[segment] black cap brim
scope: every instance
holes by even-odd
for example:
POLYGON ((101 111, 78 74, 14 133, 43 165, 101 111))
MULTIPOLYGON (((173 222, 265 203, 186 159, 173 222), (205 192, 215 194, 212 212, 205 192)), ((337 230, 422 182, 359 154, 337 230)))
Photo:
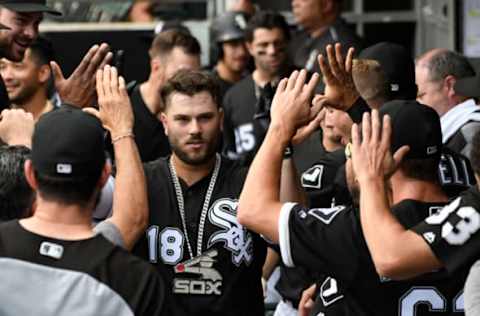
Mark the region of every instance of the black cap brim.
POLYGON ((60 16, 64 15, 59 11, 55 10, 47 6, 42 4, 32 3, 1 3, 0 1, 0 5, 10 10, 17 12, 25 13, 34 12, 42 12, 47 13, 53 15, 60 16))
POLYGON ((480 75, 478 74, 475 76, 462 78, 457 80, 454 86, 454 91, 455 89, 456 94, 467 97, 480 97, 480 75))

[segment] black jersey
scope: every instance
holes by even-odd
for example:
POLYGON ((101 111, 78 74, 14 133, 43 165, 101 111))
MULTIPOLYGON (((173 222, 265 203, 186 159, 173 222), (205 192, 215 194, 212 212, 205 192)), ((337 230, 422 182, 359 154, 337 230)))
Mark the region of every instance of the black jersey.
POLYGON ((256 107, 260 92, 251 74, 237 83, 226 93, 223 103, 224 108, 223 153, 228 157, 235 160, 239 160, 243 165, 249 165, 265 136, 266 132, 267 126, 263 126, 261 121, 254 119, 257 109, 256 107))
POLYGON ((62 315, 168 315, 166 311, 161 312, 164 305, 165 286, 156 272, 150 265, 109 242, 101 234, 91 238, 77 241, 62 240, 41 236, 26 230, 16 220, 0 224, 0 314, 5 316, 30 315, 34 314, 39 316, 62 315))
POLYGON ((223 100, 224 97, 227 92, 235 83, 233 82, 228 81, 221 78, 216 69, 215 67, 212 71, 211 69, 211 73, 216 80, 218 85, 219 85, 219 100, 223 100))
POLYGON ((412 229, 417 233, 425 240, 439 260, 444 264, 448 271, 452 273, 461 268, 470 267, 474 262, 480 258, 480 193, 477 187, 474 187, 464 192, 456 199, 438 213, 428 218, 412 229))
POLYGON ((442 188, 447 194, 451 198, 457 197, 462 192, 466 190, 470 187, 476 184, 475 177, 469 159, 465 156, 446 147, 443 147, 438 171, 439 179, 442 188))
POLYGON ((247 171, 230 160, 223 158, 204 224, 201 256, 196 252, 202 209, 212 174, 189 187, 180 179, 184 201, 186 230, 193 249, 193 258, 191 258, 181 218, 167 158, 163 158, 145 165, 149 196, 150 218, 146 235, 136 245, 134 253, 150 261, 166 279, 173 293, 171 301, 168 303, 174 310, 171 315, 263 315, 264 311, 261 281, 262 268, 266 254, 266 243, 260 236, 247 230, 237 222, 236 211, 238 200, 247 171))
POLYGON ((345 169, 342 168, 346 160, 344 149, 340 149, 332 152, 324 152, 315 163, 302 174, 301 179, 301 183, 306 192, 311 207, 327 208, 336 205, 347 205, 351 204, 351 198, 347 188, 345 177, 345 169))
POLYGON ((130 95, 134 117, 134 126, 133 130, 140 157, 143 162, 152 161, 160 157, 164 157, 170 154, 170 147, 168 139, 165 133, 163 125, 157 117, 150 112, 141 95, 140 90, 140 85, 136 85, 133 89, 130 95))
MULTIPOLYGON (((450 277, 443 270, 435 273, 427 274, 419 278, 401 282, 393 281, 378 276, 362 233, 358 211, 353 208, 338 207, 327 209, 306 209, 296 204, 285 204, 282 209, 279 227, 282 258, 287 265, 295 264, 328 275, 322 278, 318 284, 319 291, 316 308, 317 313, 322 312, 326 315, 398 315, 402 316, 419 315, 449 315, 462 309, 463 299, 462 292, 467 270, 450 277)), ((409 228, 440 209, 445 203, 425 203, 409 200, 405 200, 395 206, 393 212, 404 226, 409 228)))

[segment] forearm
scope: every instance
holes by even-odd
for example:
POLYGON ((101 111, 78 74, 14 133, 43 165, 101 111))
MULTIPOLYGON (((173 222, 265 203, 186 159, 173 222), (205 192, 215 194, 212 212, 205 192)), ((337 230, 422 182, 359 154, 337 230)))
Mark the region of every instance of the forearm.
POLYGON ((301 184, 295 164, 293 158, 283 159, 282 166, 281 176, 280 197, 280 202, 297 202, 306 205, 307 203, 305 192, 301 184))
POLYGON ((406 229, 401 225, 392 213, 390 209, 386 192, 386 187, 383 179, 379 178, 361 182, 360 208, 362 229, 369 249, 377 271, 380 275, 394 279, 406 279, 427 272, 440 267, 440 264, 422 238, 414 232, 406 229))
POLYGON ((281 208, 280 197, 280 176, 284 150, 288 144, 289 138, 284 136, 280 127, 272 125, 269 129, 265 138, 249 170, 240 198, 238 210, 238 214, 240 223, 274 241, 278 241, 278 216, 281 208))
POLYGON ((276 267, 278 265, 279 261, 280 258, 278 253, 274 250, 270 248, 267 248, 267 255, 262 270, 262 277, 266 280, 268 280, 276 267))
POLYGON ((127 249, 131 249, 136 241, 143 232, 148 221, 148 203, 146 189, 146 182, 142 164, 139 156, 137 147, 132 137, 126 137, 114 142, 114 150, 117 169, 114 194, 113 199, 113 212, 112 219, 122 233, 125 243, 127 249))

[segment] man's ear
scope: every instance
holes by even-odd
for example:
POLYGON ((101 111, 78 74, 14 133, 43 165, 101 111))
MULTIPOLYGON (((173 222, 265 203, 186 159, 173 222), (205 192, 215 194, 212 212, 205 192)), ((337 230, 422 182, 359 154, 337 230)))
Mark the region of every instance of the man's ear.
POLYGON ((223 133, 224 121, 224 112, 222 108, 219 108, 219 112, 220 124, 220 129, 223 133))
POLYGON ((246 41, 245 44, 246 42, 246 46, 247 50, 252 57, 254 55, 253 44, 253 40, 252 42, 246 41))
POLYGON ((456 95, 454 88, 455 82, 456 84, 456 79, 454 76, 450 75, 448 75, 443 81, 443 87, 446 92, 448 96, 448 97, 452 97, 456 95))
POLYGON ((43 65, 39 68, 38 77, 38 81, 42 83, 45 83, 50 79, 51 75, 51 69, 49 65, 43 65))
POLYGON ((168 126, 167 115, 165 114, 165 110, 160 113, 160 119, 163 125, 164 129, 165 135, 168 136, 168 126))
POLYGON ((36 178, 32 162, 29 158, 28 160, 25 161, 24 168, 25 177, 27 182, 34 191, 37 191, 38 187, 38 183, 36 178))
POLYGON ((101 174, 98 184, 100 190, 102 189, 107 182, 111 174, 112 166, 110 162, 110 161, 105 162, 105 163, 103 168, 101 174))

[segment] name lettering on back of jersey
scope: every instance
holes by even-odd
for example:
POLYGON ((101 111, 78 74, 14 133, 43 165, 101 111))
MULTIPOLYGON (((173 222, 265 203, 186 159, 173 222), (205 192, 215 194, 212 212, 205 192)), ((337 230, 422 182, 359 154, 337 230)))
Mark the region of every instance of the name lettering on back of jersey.
POLYGON ((223 279, 221 275, 213 266, 216 261, 215 257, 218 255, 218 250, 212 249, 199 256, 180 263, 173 268, 176 276, 184 274, 189 276, 191 275, 195 276, 189 278, 175 277, 173 283, 173 293, 178 294, 214 295, 222 295, 221 288, 223 279))
POLYGON ((318 219, 327 225, 331 223, 335 217, 336 216, 342 211, 345 209, 345 206, 335 206, 337 207, 329 208, 318 208, 312 209, 308 211, 308 214, 318 219))
POLYGON ((59 259, 62 258, 64 249, 62 245, 54 244, 56 243, 46 242, 42 242, 40 246, 39 253, 44 256, 50 257, 55 259, 59 259))
POLYGON ((453 156, 446 153, 442 153, 438 169, 441 185, 456 185, 471 186, 472 183, 465 158, 458 156, 453 156))
POLYGON ((329 277, 327 277, 320 287, 320 297, 322 301, 324 306, 328 306, 337 301, 343 298, 343 295, 339 290, 337 281, 333 278, 329 277))
POLYGON ((250 232, 238 223, 236 215, 237 211, 238 201, 226 198, 216 201, 211 207, 208 214, 208 217, 211 223, 223 229, 222 230, 213 234, 210 238, 207 246, 210 247, 215 243, 220 242, 224 242, 224 247, 232 252, 232 262, 238 267, 243 261, 248 265, 253 261, 253 240, 250 232))
POLYGON ((309 188, 320 189, 321 187, 323 173, 324 169, 324 165, 315 165, 303 173, 301 179, 301 183, 304 188, 309 188))

